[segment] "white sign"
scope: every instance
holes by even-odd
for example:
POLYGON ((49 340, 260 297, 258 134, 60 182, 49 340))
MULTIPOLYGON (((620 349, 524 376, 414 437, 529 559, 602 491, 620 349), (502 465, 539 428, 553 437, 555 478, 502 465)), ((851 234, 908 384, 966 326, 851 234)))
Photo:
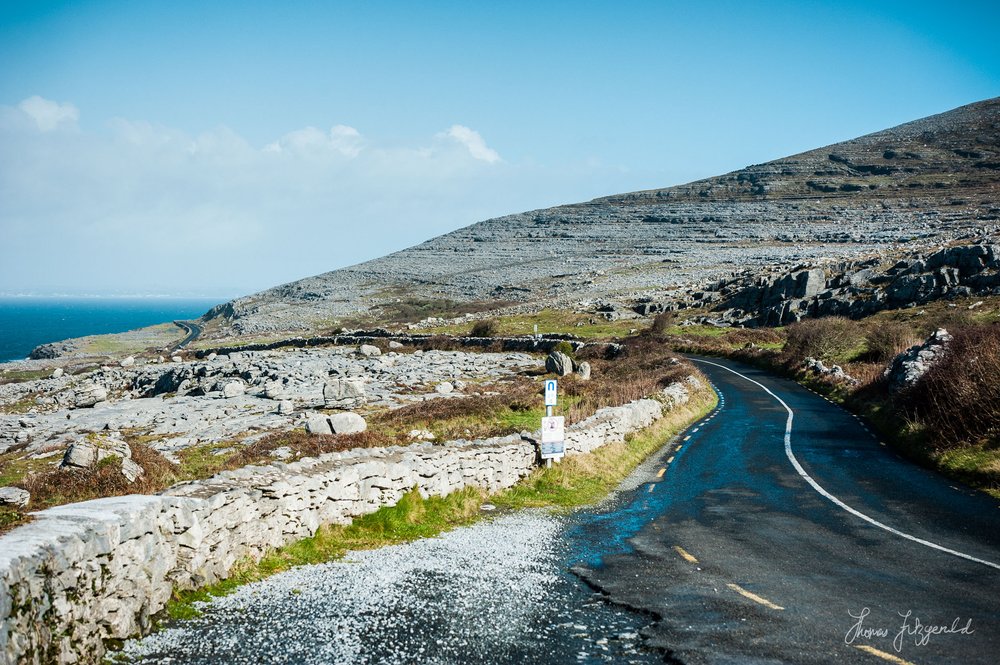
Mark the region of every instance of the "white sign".
POLYGON ((557 458, 562 457, 565 452, 565 420, 563 416, 550 416, 542 418, 541 459, 557 458))
POLYGON ((557 406, 557 401, 558 389, 556 380, 547 380, 545 383, 545 406, 557 406))

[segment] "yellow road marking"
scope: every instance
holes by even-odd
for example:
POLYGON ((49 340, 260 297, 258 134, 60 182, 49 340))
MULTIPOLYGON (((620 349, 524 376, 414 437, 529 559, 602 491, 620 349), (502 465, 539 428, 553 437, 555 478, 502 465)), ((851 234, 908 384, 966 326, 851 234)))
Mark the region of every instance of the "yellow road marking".
MULTIPOLYGON (((666 469, 665 467, 658 472, 657 476, 658 478, 662 478, 665 473, 666 469)), ((669 464, 669 459, 668 462, 669 464)))
POLYGON ((912 663, 896 656, 867 645, 855 645, 856 648, 862 651, 870 654, 897 665, 913 665, 912 663))
POLYGON ((727 584, 727 586, 741 595, 768 608, 776 610, 784 610, 784 608, 773 603, 764 598, 749 591, 735 584, 727 584))
POLYGON ((674 546, 675 551, 687 562, 696 564, 699 562, 695 557, 679 546, 674 546))

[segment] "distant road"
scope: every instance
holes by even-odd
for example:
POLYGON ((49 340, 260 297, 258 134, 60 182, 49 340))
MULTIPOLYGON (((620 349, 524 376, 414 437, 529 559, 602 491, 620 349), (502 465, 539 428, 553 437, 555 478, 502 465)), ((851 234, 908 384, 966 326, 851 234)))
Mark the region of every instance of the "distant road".
POLYGON ((629 550, 582 568, 581 574, 617 601, 661 618, 649 631, 650 642, 684 663, 885 663, 942 664, 997 663, 1000 645, 1000 501, 955 484, 896 456, 856 417, 793 382, 727 360, 692 358, 713 382, 720 395, 720 408, 657 456, 631 500, 609 516, 617 526, 637 524, 629 550), (927 634, 927 626, 944 627, 944 634, 927 634))
POLYGON ((202 328, 198 324, 188 321, 174 321, 173 323, 179 327, 183 328, 188 334, 184 339, 172 348, 175 350, 184 348, 190 343, 196 340, 202 332, 202 328))

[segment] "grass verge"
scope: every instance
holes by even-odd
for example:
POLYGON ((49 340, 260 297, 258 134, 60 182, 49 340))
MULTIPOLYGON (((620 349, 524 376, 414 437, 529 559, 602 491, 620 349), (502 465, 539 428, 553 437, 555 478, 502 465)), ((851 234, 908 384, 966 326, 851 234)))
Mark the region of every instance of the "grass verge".
POLYGON ((480 507, 486 499, 503 508, 550 507, 565 509, 591 504, 605 497, 640 463, 672 437, 709 412, 717 403, 716 394, 707 386, 687 404, 669 412, 661 419, 622 443, 607 445, 590 454, 571 457, 549 468, 538 469, 514 487, 491 496, 475 488, 467 488, 444 497, 422 498, 416 490, 407 493, 396 505, 356 519, 348 526, 323 526, 311 537, 275 550, 256 563, 249 561, 239 564, 224 581, 196 590, 176 590, 165 611, 166 618, 177 620, 198 617, 197 603, 230 593, 241 585, 260 580, 298 565, 322 563, 340 558, 349 550, 370 549, 436 535, 447 530, 472 523, 481 517, 480 507))

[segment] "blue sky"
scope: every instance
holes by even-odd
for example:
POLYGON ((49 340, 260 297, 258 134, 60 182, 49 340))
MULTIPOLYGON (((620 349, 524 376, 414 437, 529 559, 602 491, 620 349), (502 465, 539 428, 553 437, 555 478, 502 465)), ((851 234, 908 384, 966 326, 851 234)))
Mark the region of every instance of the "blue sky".
POLYGON ((490 3, 254 2, 24 2, 0 7, 0 292, 127 292, 235 295, 372 258, 487 217, 621 192, 686 182, 849 138, 1000 94, 1000 12, 995 3, 847 2, 535 2, 490 3))

